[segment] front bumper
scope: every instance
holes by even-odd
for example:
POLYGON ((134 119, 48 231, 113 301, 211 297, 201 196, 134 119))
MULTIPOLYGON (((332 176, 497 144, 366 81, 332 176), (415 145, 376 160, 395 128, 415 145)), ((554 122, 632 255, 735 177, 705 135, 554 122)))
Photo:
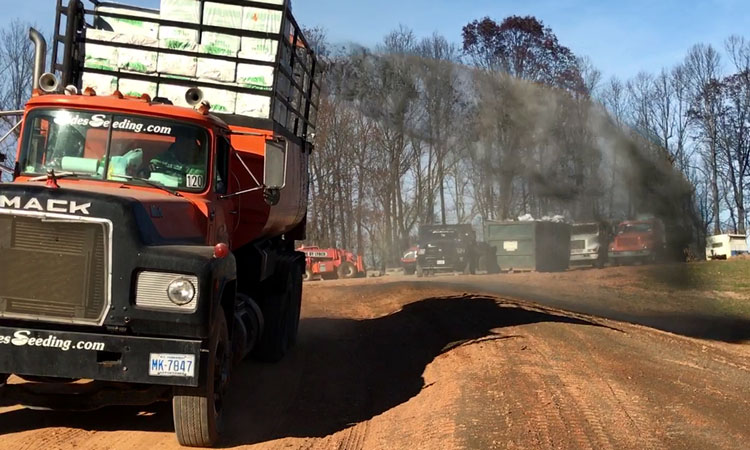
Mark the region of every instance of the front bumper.
POLYGON ((201 340, 183 340, 112 335, 22 328, 0 327, 0 373, 46 377, 78 379, 171 386, 185 386, 196 387, 200 385, 202 368, 206 366, 207 352, 201 351, 201 340), (192 376, 150 376, 150 354, 194 355, 195 365, 192 376))
POLYGON ((599 257, 598 252, 576 253, 571 254, 570 261, 573 262, 592 262, 596 261, 599 257))
POLYGON ((653 251, 649 249, 642 249, 644 250, 624 251, 613 251, 615 252, 609 251, 608 255, 610 259, 623 258, 634 258, 647 257, 653 254, 653 251))

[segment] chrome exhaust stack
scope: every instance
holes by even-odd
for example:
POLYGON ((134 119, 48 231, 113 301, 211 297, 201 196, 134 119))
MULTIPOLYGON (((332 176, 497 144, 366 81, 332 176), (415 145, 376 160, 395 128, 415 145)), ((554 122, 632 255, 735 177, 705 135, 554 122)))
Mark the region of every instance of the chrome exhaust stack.
POLYGON ((35 53, 33 71, 33 89, 36 90, 40 88, 40 78, 45 71, 47 48, 46 40, 41 33, 32 27, 29 30, 29 37, 35 46, 35 53))

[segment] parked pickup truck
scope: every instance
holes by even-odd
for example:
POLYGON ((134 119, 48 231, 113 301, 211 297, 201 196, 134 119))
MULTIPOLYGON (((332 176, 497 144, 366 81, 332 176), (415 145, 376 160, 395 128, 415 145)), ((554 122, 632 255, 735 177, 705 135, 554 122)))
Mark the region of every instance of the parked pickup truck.
POLYGON ((471 224, 459 224, 457 225, 424 225, 420 227, 416 271, 417 276, 429 275, 439 272, 462 272, 466 274, 473 274, 476 269, 476 236, 471 224))

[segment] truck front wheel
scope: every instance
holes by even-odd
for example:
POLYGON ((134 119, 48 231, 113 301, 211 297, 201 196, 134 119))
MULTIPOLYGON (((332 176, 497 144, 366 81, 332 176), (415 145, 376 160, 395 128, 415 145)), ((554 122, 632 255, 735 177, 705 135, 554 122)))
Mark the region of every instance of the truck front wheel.
POLYGON ((223 313, 219 312, 215 319, 210 344, 210 350, 207 381, 206 386, 202 388, 180 388, 176 391, 172 401, 173 407, 173 420, 178 441, 182 446, 197 447, 211 447, 217 444, 221 432, 222 424, 223 400, 228 381, 231 368, 231 350, 226 320, 223 313))

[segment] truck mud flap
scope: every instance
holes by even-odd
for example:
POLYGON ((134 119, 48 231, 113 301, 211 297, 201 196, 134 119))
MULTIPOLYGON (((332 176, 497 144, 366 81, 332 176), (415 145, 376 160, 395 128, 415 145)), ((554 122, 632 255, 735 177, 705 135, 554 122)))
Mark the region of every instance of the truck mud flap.
POLYGON ((20 328, 0 327, 0 374, 12 374, 32 376, 77 379, 172 386, 185 386, 198 387, 200 380, 201 368, 206 357, 201 350, 201 341, 122 336, 20 328), (176 364, 175 368, 170 367, 176 362, 187 361, 191 364, 176 364))

